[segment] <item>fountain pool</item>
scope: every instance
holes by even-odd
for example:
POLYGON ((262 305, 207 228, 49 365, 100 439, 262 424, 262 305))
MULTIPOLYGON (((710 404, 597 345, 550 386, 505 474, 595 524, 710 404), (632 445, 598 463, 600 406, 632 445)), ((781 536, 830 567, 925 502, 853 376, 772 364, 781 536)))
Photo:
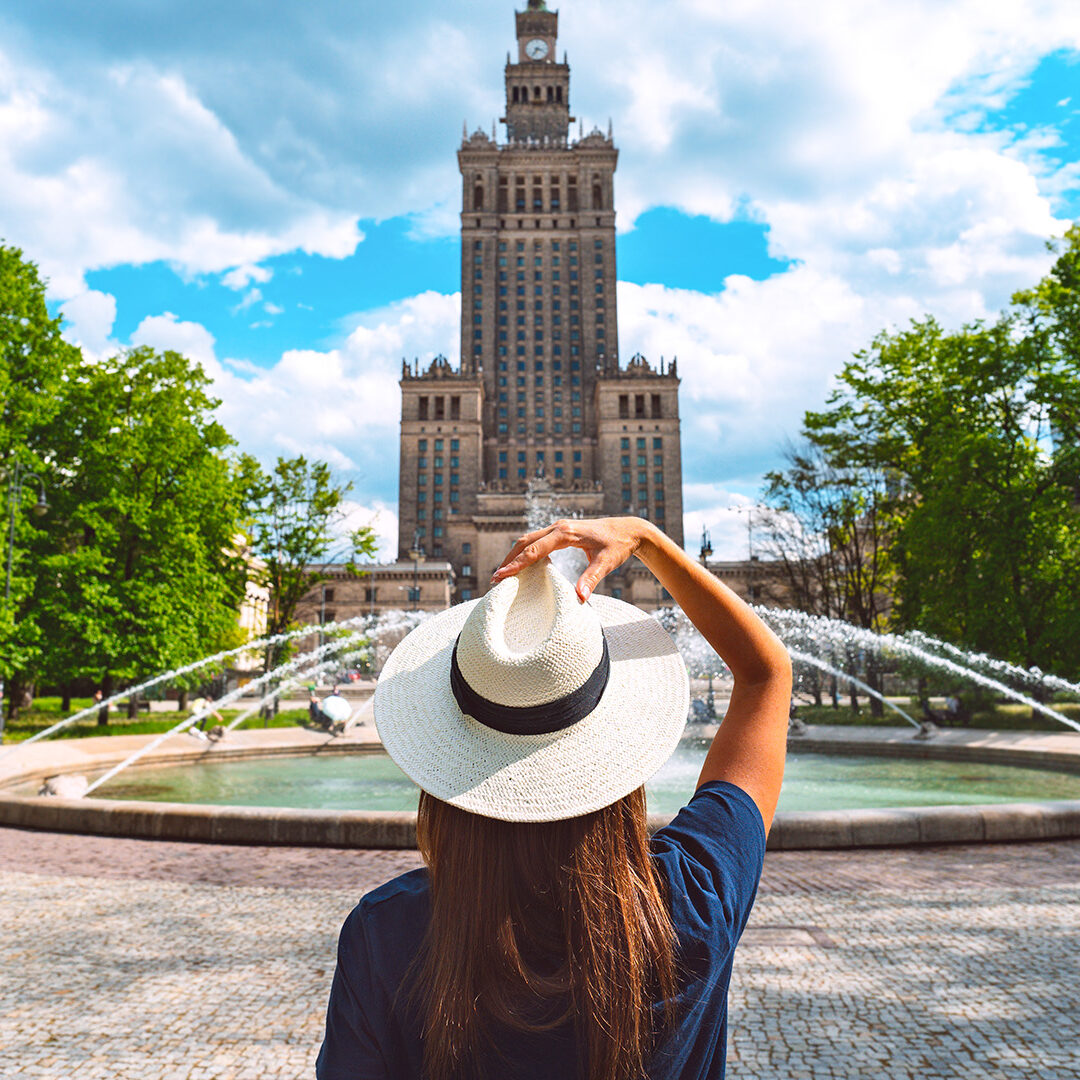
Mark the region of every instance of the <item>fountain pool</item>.
MULTIPOLYGON (((418 790, 384 753, 359 752, 342 754, 292 756, 132 768, 100 789, 100 798, 154 802, 330 810, 415 810, 418 790)), ((1080 799, 1080 775, 982 762, 806 752, 796 748, 790 755, 779 809, 791 811, 986 804, 1025 801, 1080 799)), ((650 812, 671 815, 690 798, 708 745, 705 739, 688 738, 647 786, 650 812)))

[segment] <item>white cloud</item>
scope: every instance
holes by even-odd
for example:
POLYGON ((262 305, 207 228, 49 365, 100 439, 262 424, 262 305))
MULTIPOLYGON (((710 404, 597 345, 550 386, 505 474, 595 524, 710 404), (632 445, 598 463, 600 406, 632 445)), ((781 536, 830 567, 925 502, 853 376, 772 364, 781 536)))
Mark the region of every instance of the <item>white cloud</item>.
POLYGON ((238 303, 231 308, 232 313, 236 314, 247 309, 262 300, 262 294, 260 289, 251 287, 238 303))
POLYGON ((234 268, 223 275, 221 281, 228 288, 240 292, 252 283, 264 284, 272 280, 273 272, 270 268, 249 264, 234 268))
POLYGON ((217 357, 215 337, 201 324, 181 320, 169 312, 142 320, 130 342, 179 351, 199 362, 214 380, 214 394, 223 400, 218 417, 242 448, 269 464, 278 456, 303 454, 329 462, 343 477, 353 482, 358 506, 381 509, 381 530, 389 536, 389 507, 396 502, 401 361, 408 354, 429 358, 440 353, 456 360, 460 298, 430 292, 357 316, 341 347, 325 350, 287 350, 276 364, 266 370, 243 360, 217 357))
POLYGON ((398 536, 398 517, 394 506, 381 501, 366 504, 349 500, 344 505, 346 515, 342 523, 341 530, 345 533, 364 527, 372 527, 375 533, 378 546, 376 560, 386 562, 396 560, 398 536))
POLYGON ((60 311, 65 321, 65 337, 71 342, 80 346, 90 354, 101 355, 111 349, 112 344, 110 340, 116 317, 116 300, 114 296, 94 290, 85 290, 61 305, 60 311))
MULTIPOLYGON (((1008 102, 1048 52, 1080 47, 1074 0, 1039 0, 1035 5, 963 0, 820 1, 596 0, 563 12, 560 30, 572 59, 574 112, 605 129, 611 114, 621 155, 617 184, 620 228, 650 206, 665 205, 724 221, 739 212, 769 225, 770 252, 797 264, 764 283, 733 275, 716 297, 654 285, 619 285, 621 352, 679 358, 683 406, 689 535, 734 496, 749 497, 805 409, 821 405, 835 371, 879 329, 931 311, 948 324, 991 314, 1046 270, 1045 238, 1064 229, 1060 206, 1080 188, 1080 161, 1061 162, 1056 114, 1025 130, 988 130, 986 115, 1008 102)), ((341 259, 363 239, 356 219, 409 213, 416 238, 456 233, 460 192, 454 156, 461 116, 486 128, 501 111, 500 59, 513 38, 510 11, 500 0, 478 0, 447 19, 444 5, 299 5, 274 20, 249 20, 225 4, 215 37, 169 34, 180 9, 160 4, 136 23, 116 0, 98 0, 92 18, 51 19, 40 4, 9 17, 0 62, 0 234, 41 264, 70 323, 68 334, 92 351, 106 348, 116 312, 110 296, 86 290, 83 275, 90 268, 165 259, 186 275, 214 274, 241 298, 235 310, 275 316, 281 308, 263 297, 269 257, 295 249, 341 259)), ((395 497, 400 358, 457 352, 457 298, 427 293, 351 320, 341 347, 288 351, 271 370, 217 355, 206 328, 160 312, 143 320, 132 339, 189 352, 213 370, 229 430, 264 457, 305 451, 355 473, 363 505, 395 497)))
POLYGON ((170 311, 158 316, 149 316, 143 319, 131 336, 131 345, 147 345, 159 351, 176 351, 199 363, 218 384, 218 390, 226 377, 215 355, 215 339, 207 329, 198 323, 180 320, 170 311))

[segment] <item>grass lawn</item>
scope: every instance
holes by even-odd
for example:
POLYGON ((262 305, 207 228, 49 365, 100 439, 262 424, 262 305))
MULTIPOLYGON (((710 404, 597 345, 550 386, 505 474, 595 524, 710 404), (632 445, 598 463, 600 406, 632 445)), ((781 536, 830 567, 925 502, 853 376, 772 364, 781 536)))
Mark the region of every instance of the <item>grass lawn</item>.
MULTIPOLYGON (((992 709, 975 713, 968 727, 972 729, 991 730, 1019 730, 1057 732, 1072 730, 1065 724, 1060 724, 1042 715, 1032 716, 1032 711, 1028 706, 1014 703, 998 703, 992 709)), ((884 717, 872 717, 869 706, 862 704, 857 715, 852 712, 849 702, 843 701, 839 709, 833 709, 830 704, 819 706, 799 704, 796 715, 809 724, 857 725, 894 727, 906 723, 895 711, 886 708, 884 717)), ((1080 722, 1080 703, 1050 704, 1051 709, 1080 722)), ((921 712, 918 704, 900 698, 895 703, 915 720, 920 720, 921 712)), ((942 711, 939 702, 934 711, 942 711)))
MULTIPOLYGON (((49 738, 77 738, 93 736, 140 734, 157 734, 167 731, 186 717, 192 715, 190 711, 171 711, 163 713, 141 713, 137 719, 128 721, 124 707, 118 710, 114 707, 110 712, 108 726, 98 726, 95 713, 58 732, 49 738)), ((65 714, 60 709, 61 699, 57 697, 42 697, 35 700, 32 708, 22 710, 14 722, 5 722, 3 742, 19 742, 50 726, 63 718, 91 705, 91 698, 73 699, 70 712, 65 714)), ((240 724, 240 728, 285 727, 297 726, 307 719, 307 711, 303 709, 288 709, 265 721, 256 714, 240 724)), ((234 719, 243 709, 221 709, 221 715, 227 722, 234 719)), ((211 726, 217 722, 211 719, 206 726, 211 726)))

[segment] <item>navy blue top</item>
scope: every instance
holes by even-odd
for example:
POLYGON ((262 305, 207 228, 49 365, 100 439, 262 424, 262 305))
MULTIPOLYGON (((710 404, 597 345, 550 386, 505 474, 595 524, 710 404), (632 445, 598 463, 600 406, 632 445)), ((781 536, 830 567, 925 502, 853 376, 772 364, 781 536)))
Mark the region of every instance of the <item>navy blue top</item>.
MULTIPOLYGON (((683 978, 677 1003, 678 1027, 659 1044, 648 1069, 651 1080, 722 1080, 725 1069, 728 988, 734 953, 754 901, 763 863, 766 836, 761 815, 750 796, 734 784, 720 781, 704 784, 673 821, 653 836, 652 848, 658 871, 667 878, 683 978)), ((330 995, 325 1039, 317 1061, 317 1080, 395 1080, 421 1077, 422 1048, 419 1015, 394 997, 422 941, 429 914, 429 883, 426 869, 403 874, 365 896, 348 917, 340 934, 337 965, 330 995)), ((571 1030, 530 1034, 513 1031, 495 1042, 512 1062, 514 1080, 548 1080, 578 1075, 578 1056, 571 1030)))

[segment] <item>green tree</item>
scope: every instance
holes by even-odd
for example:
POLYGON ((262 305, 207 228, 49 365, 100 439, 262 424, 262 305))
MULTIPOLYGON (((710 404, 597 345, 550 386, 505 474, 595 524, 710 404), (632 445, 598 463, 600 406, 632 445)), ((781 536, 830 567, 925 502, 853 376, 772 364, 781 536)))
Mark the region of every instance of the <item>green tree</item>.
MULTIPOLYGON (((266 577, 271 596, 267 630, 273 636, 293 627, 299 601, 316 586, 329 578, 328 566, 335 562, 344 562, 348 571, 357 576, 363 573, 357 560, 375 556, 377 541, 372 527, 365 526, 341 536, 341 526, 346 516, 344 504, 352 484, 336 482, 329 465, 300 456, 291 459, 279 458, 269 474, 246 458, 255 551, 266 564, 266 577)), ((268 672, 285 658, 285 646, 267 649, 266 666, 268 672)))
POLYGON ((45 285, 34 264, 25 259, 19 249, 0 244, 0 498, 2 533, 0 572, 6 578, 0 587, 6 590, 7 555, 11 548, 10 600, 0 591, 0 688, 6 681, 9 699, 16 706, 25 681, 21 675, 40 661, 42 638, 32 599, 38 567, 32 553, 40 540, 41 524, 27 511, 40 490, 34 482, 23 484, 23 503, 12 506, 16 465, 24 476, 42 476, 50 489, 55 464, 51 438, 60 407, 60 395, 66 374, 80 362, 80 352, 61 337, 61 319, 50 317, 45 300, 45 285))
MULTIPOLYGON (((890 503, 888 475, 867 465, 836 467, 820 447, 809 441, 805 446, 790 446, 785 449, 786 468, 768 473, 763 499, 772 510, 763 521, 765 551, 781 570, 782 593, 776 597, 812 614, 843 620, 868 630, 886 629, 893 601, 893 575, 888 556, 890 503)), ((866 681, 880 691, 881 676, 872 658, 867 659, 866 681)), ((815 697, 820 704, 820 682, 815 672, 811 680, 815 697)), ((855 661, 853 655, 834 659, 851 670, 855 661)), ((881 715, 883 707, 879 699, 871 699, 872 713, 881 715)), ((858 710, 855 684, 850 687, 853 709, 858 710)), ((832 682, 834 706, 839 704, 835 678, 832 682)))
POLYGON ((1074 598, 1080 585, 1080 532, 1076 501, 1077 465, 1076 417, 1080 417, 1080 364, 1068 328, 1075 325, 1075 272, 1079 234, 1073 230, 1053 275, 994 324, 978 322, 948 333, 932 318, 914 322, 908 330, 883 334, 845 366, 825 411, 806 414, 806 432, 835 466, 878 469, 897 480, 891 498, 891 557, 898 571, 899 625, 916 628, 1024 664, 1074 673, 1080 665, 1080 636, 1076 632, 1074 598))
POLYGON ((62 423, 54 426, 55 480, 48 542, 37 553, 41 569, 32 598, 45 641, 39 673, 57 681, 90 675, 107 693, 240 640, 236 615, 244 592, 246 568, 240 549, 246 512, 243 470, 227 454, 233 441, 212 416, 219 403, 208 394, 209 379, 200 367, 175 352, 157 353, 144 346, 98 362, 84 362, 68 375, 62 394, 62 423))

